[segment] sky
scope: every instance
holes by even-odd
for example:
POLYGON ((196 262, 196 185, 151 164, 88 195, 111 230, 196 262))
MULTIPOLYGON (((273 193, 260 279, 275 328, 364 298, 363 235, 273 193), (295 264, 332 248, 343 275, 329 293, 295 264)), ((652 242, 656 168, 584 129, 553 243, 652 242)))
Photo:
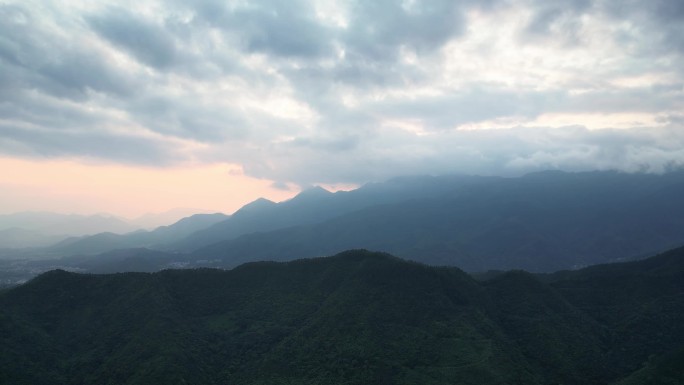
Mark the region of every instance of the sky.
POLYGON ((401 175, 442 174, 518 175, 551 168, 569 171, 610 170, 663 173, 684 166, 684 2, 677 0, 463 0, 373 0, 156 1, 0 0, 0 213, 35 210, 75 213, 108 212, 129 217, 181 207, 230 213, 258 196, 281 201, 314 184, 340 190, 401 175))

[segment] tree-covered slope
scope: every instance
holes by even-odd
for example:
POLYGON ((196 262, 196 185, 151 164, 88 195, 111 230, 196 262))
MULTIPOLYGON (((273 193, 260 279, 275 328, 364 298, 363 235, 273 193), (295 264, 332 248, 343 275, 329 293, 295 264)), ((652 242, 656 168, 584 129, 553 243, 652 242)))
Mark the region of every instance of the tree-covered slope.
POLYGON ((404 261, 385 254, 356 250, 329 257, 281 263, 263 262, 246 264, 229 271, 203 269, 105 275, 83 275, 58 271, 47 272, 22 286, 0 293, 0 383, 223 384, 447 384, 604 384, 635 376, 658 356, 669 362, 666 353, 681 347, 684 249, 644 261, 540 277, 522 272, 505 273, 480 283, 458 269, 432 267, 404 261), (654 339, 639 350, 631 348, 645 337, 654 339), (615 291, 616 285, 633 288, 634 292, 615 291), (619 316, 606 316, 617 308, 619 316))

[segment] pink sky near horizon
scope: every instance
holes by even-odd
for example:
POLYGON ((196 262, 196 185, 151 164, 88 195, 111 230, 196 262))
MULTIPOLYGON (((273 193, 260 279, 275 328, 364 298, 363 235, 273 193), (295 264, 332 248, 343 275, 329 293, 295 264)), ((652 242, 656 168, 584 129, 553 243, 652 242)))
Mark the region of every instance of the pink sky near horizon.
POLYGON ((245 204, 261 197, 278 202, 290 198, 299 192, 298 186, 291 186, 289 191, 274 188, 271 181, 249 177, 243 174, 240 166, 223 163, 194 165, 167 168, 155 167, 127 166, 108 163, 87 163, 76 160, 28 160, 4 157, 0 161, 0 215, 24 211, 45 211, 68 214, 86 214, 105 213, 132 218, 148 213, 157 213, 179 208, 188 208, 230 214, 245 204))

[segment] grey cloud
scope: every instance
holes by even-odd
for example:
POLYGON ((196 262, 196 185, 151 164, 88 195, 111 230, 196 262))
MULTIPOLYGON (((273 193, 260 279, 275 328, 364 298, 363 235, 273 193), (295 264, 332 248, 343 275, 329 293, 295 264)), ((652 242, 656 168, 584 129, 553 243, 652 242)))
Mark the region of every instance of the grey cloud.
POLYGON ((352 7, 350 25, 344 40, 351 53, 361 57, 383 62, 395 58, 401 46, 406 46, 420 53, 428 53, 438 48, 452 37, 462 34, 464 30, 463 4, 453 1, 425 1, 403 2, 395 0, 384 0, 380 1, 358 1, 352 7))
MULTIPOLYGON (((592 167, 658 171, 681 163, 683 143, 680 117, 672 112, 681 110, 684 93, 681 81, 625 90, 599 82, 601 68, 586 76, 589 92, 513 90, 497 84, 469 83, 458 88, 440 83, 441 48, 450 40, 468 38, 465 13, 476 8, 486 12, 506 0, 493 0, 484 4, 474 1, 352 1, 347 28, 326 24, 315 16, 313 5, 306 1, 286 2, 276 0, 229 3, 217 0, 167 3, 163 19, 152 19, 133 9, 107 8, 86 16, 68 14, 40 15, 46 10, 18 5, 0 5, 0 153, 44 157, 74 156, 96 157, 123 162, 162 165, 184 160, 169 144, 175 137, 201 142, 206 152, 190 155, 209 161, 226 161, 244 165, 246 174, 276 180, 277 185, 323 183, 361 183, 400 174, 464 172, 485 174, 522 172, 545 168, 588 169, 592 167), (513 116, 532 117, 551 112, 589 113, 646 112, 663 117, 670 127, 624 131, 590 131, 581 127, 549 128, 520 128, 472 132, 453 130, 460 125, 513 116), (228 92, 218 88, 227 83, 232 90, 248 92, 248 99, 261 95, 290 95, 313 111, 314 118, 298 121, 257 107, 232 105, 228 92), (119 50, 158 71, 136 71, 116 64, 83 41, 101 39, 107 49, 119 50), (417 121, 425 127, 425 136, 386 126, 388 120, 417 121), (352 95, 386 95, 350 108, 341 98, 347 92, 352 95), (421 87, 444 93, 438 97, 406 98, 411 89, 421 87), (146 139, 115 129, 137 127, 160 134, 146 139), (402 62, 402 49, 418 55, 416 64, 402 62), (337 48, 346 52, 338 57, 337 48)), ((681 1, 630 2, 624 11, 610 8, 619 4, 616 0, 530 1, 522 3, 533 16, 523 37, 531 44, 566 43, 581 31, 576 23, 588 11, 606 23, 625 17, 640 26, 634 44, 643 49, 651 43, 657 44, 657 55, 632 55, 617 75, 638 75, 649 71, 680 72, 682 35, 681 1)))
POLYGON ((242 113, 224 106, 219 107, 210 105, 204 100, 199 100, 191 95, 183 97, 171 97, 163 95, 148 94, 128 101, 124 107, 135 119, 146 127, 154 131, 165 135, 205 142, 212 142, 241 139, 247 136, 249 131, 249 124, 242 117, 242 113))
POLYGON ((539 170, 551 168, 578 171, 597 169, 607 169, 631 172, 656 172, 660 173, 684 167, 684 136, 681 127, 671 127, 667 129, 646 128, 630 130, 605 130, 593 131, 580 127, 569 127, 556 131, 552 130, 546 131, 541 135, 548 136, 549 147, 533 149, 512 159, 507 163, 510 168, 524 170, 539 170))
POLYGON ((105 120, 112 124, 112 117, 104 116, 100 113, 86 109, 72 103, 68 103, 39 94, 14 89, 11 98, 4 98, 4 102, 0 104, 0 117, 7 121, 22 122, 35 127, 45 127, 55 131, 66 130, 81 127, 88 127, 95 130, 105 120))
POLYGON ((285 191, 289 191, 291 190, 290 186, 286 183, 282 182, 273 182, 271 185, 271 187, 279 190, 285 191))
POLYGON ((661 86, 657 85, 654 87, 644 87, 627 90, 611 89, 589 92, 567 98, 566 102, 555 107, 553 110, 565 112, 615 113, 620 112, 649 112, 653 113, 681 108, 682 102, 684 99, 684 90, 678 85, 673 85, 661 86), (664 92, 662 88, 670 90, 664 92))
POLYGON ((0 4, 0 43, 0 58, 9 63, 14 65, 23 66, 30 65, 31 61, 31 49, 28 54, 24 52, 25 45, 36 46, 39 44, 39 40, 34 37, 35 34, 30 27, 32 23, 32 15, 22 7, 10 4, 0 4))
MULTIPOLYGON (((421 66, 415 65, 407 65, 398 61, 390 62, 376 62, 359 58, 354 59, 353 57, 348 60, 341 61, 333 68, 321 71, 325 79, 329 79, 341 84, 354 87, 360 89, 365 89, 369 90, 381 88, 391 88, 399 86, 412 86, 418 84, 424 83, 430 80, 430 74, 425 71, 421 66)), ((304 70, 301 76, 311 76, 311 71, 304 70)))
POLYGON ((182 5, 194 11, 198 22, 205 22, 212 26, 230 33, 233 41, 249 52, 259 52, 281 57, 293 57, 312 58, 331 53, 330 39, 332 32, 330 27, 321 24, 315 17, 314 10, 307 1, 260 1, 229 6, 224 2, 212 0, 206 0, 194 3, 186 3, 182 5))
POLYGON ((564 17, 576 17, 586 12, 592 7, 592 0, 534 0, 532 10, 533 14, 526 29, 527 32, 539 34, 549 34, 552 25, 560 20, 564 17))
POLYGON ((521 41, 531 43, 541 40, 547 43, 570 45, 579 45, 585 43, 582 33, 583 21, 581 16, 588 15, 605 19, 607 16, 606 25, 617 21, 635 26, 616 31, 614 38, 619 44, 639 50, 642 55, 652 55, 652 51, 663 55, 673 51, 684 52, 684 3, 678 0, 655 0, 651 1, 629 0, 600 0, 596 1, 584 0, 529 0, 528 6, 532 13, 528 24, 521 34, 521 41))
POLYGON ((358 147, 361 143, 361 139, 359 136, 342 133, 332 137, 300 138, 295 139, 290 142, 290 145, 294 147, 304 147, 329 152, 332 156, 336 153, 346 153, 358 147))
POLYGON ((684 53, 684 3, 678 0, 657 0, 649 1, 629 0, 625 1, 617 0, 606 0, 601 3, 601 8, 606 15, 614 19, 631 22, 639 27, 636 34, 628 35, 623 34, 619 38, 631 42, 636 41, 641 51, 646 52, 655 50, 661 54, 668 54, 674 51, 680 54, 684 53))
POLYGON ((397 59, 400 48, 405 47, 419 54, 429 54, 435 51, 450 39, 464 32, 464 11, 475 6, 472 2, 462 3, 444 0, 405 2, 397 0, 387 0, 368 2, 352 2, 348 27, 343 28, 333 25, 326 25, 320 20, 315 18, 314 9, 306 2, 261 1, 230 7, 224 3, 210 0, 187 4, 195 13, 197 19, 228 32, 234 41, 249 52, 259 52, 269 54, 274 57, 307 59, 302 64, 304 68, 315 67, 317 59, 333 60, 338 79, 352 81, 359 78, 368 78, 368 72, 377 79, 385 66, 397 59), (347 55, 341 59, 336 57, 333 46, 343 49, 347 55))
POLYGON ((654 19, 662 23, 677 22, 684 19, 684 5, 681 1, 675 0, 653 0, 646 2, 638 0, 603 0, 600 3, 603 10, 608 14, 618 18, 627 19, 639 15, 654 19))
POLYGON ((282 181, 290 181, 303 185, 311 181, 323 183, 363 183, 369 181, 386 179, 397 175, 416 174, 472 173, 487 175, 517 175, 528 172, 550 169, 581 171, 601 169, 634 172, 663 172, 684 167, 684 130, 680 127, 639 129, 634 131, 616 130, 590 130, 577 126, 559 128, 521 127, 501 130, 459 131, 437 136, 416 136, 408 133, 392 132, 380 138, 368 141, 340 156, 335 156, 322 149, 283 146, 267 149, 272 156, 269 164, 259 161, 246 163, 245 171, 252 175, 282 181))
POLYGON ((449 130, 468 123, 477 123, 494 119, 514 116, 532 119, 543 113, 605 113, 638 112, 656 113, 664 111, 678 110, 684 98, 684 89, 679 83, 670 85, 657 85, 629 89, 607 89, 575 94, 562 90, 516 92, 510 90, 484 87, 475 87, 451 94, 409 100, 402 98, 389 98, 379 102, 369 103, 365 108, 369 115, 387 119, 409 119, 420 122, 426 130, 449 130))
POLYGON ((328 29, 313 20, 313 14, 304 3, 295 4, 280 2, 274 2, 268 9, 240 10, 233 15, 233 20, 243 32, 247 31, 246 44, 250 51, 266 52, 279 56, 291 56, 314 57, 320 56, 331 51, 329 40, 331 35, 328 29))
POLYGON ((661 124, 662 123, 666 123, 670 125, 678 125, 684 127, 684 114, 672 114, 667 116, 660 119, 661 124))
POLYGON ((478 88, 474 88, 463 92, 439 96, 422 98, 415 100, 409 100, 401 99, 397 100, 389 99, 371 106, 372 111, 377 111, 387 118, 406 118, 421 121, 427 130, 440 130, 451 129, 466 123, 474 123, 509 116, 523 116, 532 118, 551 107, 561 105, 567 97, 561 92, 529 92, 525 93, 494 89, 490 90, 478 88))
POLYGON ((462 12, 468 7, 485 7, 499 0, 480 2, 473 1, 457 2, 445 0, 431 1, 420 0, 407 2, 399 0, 361 1, 350 1, 349 27, 345 28, 323 24, 315 15, 315 10, 309 2, 301 0, 285 2, 274 0, 264 0, 230 4, 216 0, 203 0, 190 3, 178 2, 179 6, 192 10, 198 19, 220 28, 238 33, 248 46, 278 55, 309 57, 328 52, 327 46, 331 40, 369 54, 375 50, 394 49, 403 44, 420 51, 433 49, 446 42, 449 38, 462 32, 462 12))
POLYGON ((651 2, 655 10, 655 14, 662 20, 665 20, 669 22, 681 22, 684 18, 684 5, 681 1, 673 0, 655 0, 651 2))
POLYGON ((163 27, 122 9, 112 9, 104 14, 96 16, 92 16, 87 19, 89 23, 96 32, 113 44, 123 49, 142 62, 156 68, 165 68, 170 66, 174 63, 176 56, 176 47, 172 37, 163 27))
POLYGON ((81 130, 55 131, 38 128, 14 125, 0 122, 0 152, 21 157, 48 158, 71 157, 86 157, 96 159, 105 159, 119 163, 152 165, 161 166, 184 161, 183 156, 174 150, 172 146, 144 138, 99 130, 81 130))
POLYGON ((91 53, 79 52, 70 52, 53 63, 48 63, 36 73, 43 75, 35 84, 54 95, 80 99, 85 99, 89 90, 108 93, 120 96, 128 96, 132 94, 135 87, 135 82, 118 71, 112 69, 101 59, 91 53))
POLYGON ((57 36, 31 14, 29 10, 18 6, 0 5, 0 63, 4 63, 3 73, 0 77, 3 88, 14 93, 19 89, 37 89, 55 96, 79 100, 84 100, 90 90, 123 95, 128 93, 132 87, 132 80, 106 63, 99 55, 89 52, 88 47, 75 46, 71 41, 62 39, 57 36))

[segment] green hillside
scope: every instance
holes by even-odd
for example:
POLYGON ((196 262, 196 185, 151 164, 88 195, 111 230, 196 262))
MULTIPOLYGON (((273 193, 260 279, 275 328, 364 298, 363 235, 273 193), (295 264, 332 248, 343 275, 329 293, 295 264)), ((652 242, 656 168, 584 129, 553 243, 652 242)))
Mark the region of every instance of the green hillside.
POLYGON ((335 256, 282 263, 266 262, 245 264, 229 271, 205 269, 102 275, 83 275, 58 271, 47 272, 25 285, 0 293, 0 383, 7 384, 385 384, 602 384, 620 381, 628 385, 681 357, 684 326, 684 248, 645 261, 611 265, 541 277, 522 272, 504 273, 480 283, 457 268, 438 268, 407 262, 385 254, 359 250, 344 252, 335 256))

